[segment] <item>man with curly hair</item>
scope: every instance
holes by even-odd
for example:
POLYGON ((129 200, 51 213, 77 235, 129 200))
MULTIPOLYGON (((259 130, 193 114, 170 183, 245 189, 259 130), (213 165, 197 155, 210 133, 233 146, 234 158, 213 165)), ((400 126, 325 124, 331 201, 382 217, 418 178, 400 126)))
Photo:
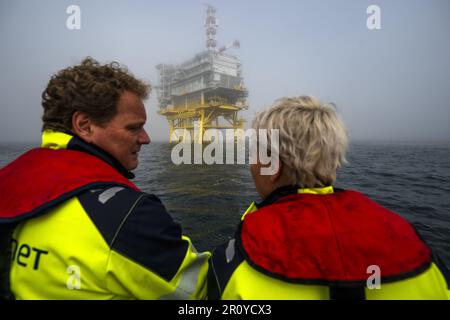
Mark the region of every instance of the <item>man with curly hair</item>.
POLYGON ((129 180, 135 176, 130 172, 138 166, 138 154, 142 145, 150 143, 150 138, 144 128, 146 113, 143 101, 148 97, 150 86, 134 77, 128 70, 115 62, 103 66, 89 56, 78 65, 61 70, 52 77, 42 96, 42 104, 44 108, 42 146, 26 153, 1 169, 0 174, 0 281, 0 294, 3 299, 199 299, 205 296, 209 253, 197 253, 189 238, 183 235, 180 226, 174 222, 159 199, 154 195, 142 192, 129 180))

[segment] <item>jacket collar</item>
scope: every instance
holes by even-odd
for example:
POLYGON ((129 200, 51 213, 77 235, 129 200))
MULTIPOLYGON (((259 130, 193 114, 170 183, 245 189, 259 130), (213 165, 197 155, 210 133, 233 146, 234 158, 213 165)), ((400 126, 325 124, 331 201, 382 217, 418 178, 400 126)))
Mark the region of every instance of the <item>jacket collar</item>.
POLYGON ((252 202, 246 211, 241 215, 241 220, 243 220, 247 214, 254 212, 261 208, 272 204, 282 198, 290 195, 297 194, 314 194, 318 195, 331 194, 337 191, 343 191, 340 189, 335 188, 332 186, 321 187, 315 188, 302 188, 298 186, 284 186, 277 189, 272 192, 260 203, 252 202))
POLYGON ((42 142, 41 147, 45 148, 58 149, 64 149, 80 151, 90 154, 104 161, 113 167, 121 173, 125 177, 129 179, 134 178, 134 174, 121 165, 119 161, 102 149, 92 144, 86 142, 77 136, 72 133, 68 132, 64 132, 48 130, 44 130, 42 136, 42 142))
POLYGON ((298 186, 284 186, 277 189, 272 192, 261 202, 256 204, 257 207, 260 208, 271 204, 283 197, 294 194, 318 194, 318 195, 335 193, 332 186, 321 187, 313 188, 302 188, 298 186))

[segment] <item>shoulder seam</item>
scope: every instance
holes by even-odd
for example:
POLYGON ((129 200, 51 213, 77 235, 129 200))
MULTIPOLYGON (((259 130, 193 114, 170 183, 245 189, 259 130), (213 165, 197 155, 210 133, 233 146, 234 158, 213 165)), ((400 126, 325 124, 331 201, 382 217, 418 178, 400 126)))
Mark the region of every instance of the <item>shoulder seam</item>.
POLYGON ((137 205, 144 196, 146 196, 146 194, 144 193, 140 195, 130 208, 129 210, 121 222, 114 235, 109 246, 111 249, 112 250, 113 245, 117 237, 126 221, 137 205))
POLYGON ((221 299, 222 293, 222 289, 219 282, 217 273, 214 266, 214 259, 211 258, 211 267, 214 275, 214 279, 216 283, 218 290, 219 295, 218 299, 221 299))

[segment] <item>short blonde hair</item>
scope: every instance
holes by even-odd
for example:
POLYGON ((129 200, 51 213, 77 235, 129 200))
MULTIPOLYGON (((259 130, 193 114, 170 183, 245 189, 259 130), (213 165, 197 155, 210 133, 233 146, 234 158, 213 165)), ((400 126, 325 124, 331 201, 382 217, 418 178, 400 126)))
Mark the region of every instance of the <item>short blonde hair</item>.
MULTIPOLYGON (((289 179, 291 184, 310 188, 331 185, 336 179, 336 171, 345 161, 345 154, 347 149, 348 141, 345 125, 337 113, 334 104, 322 104, 318 99, 308 96, 294 97, 277 99, 272 106, 257 114, 252 125, 254 129, 274 129, 279 129, 279 157, 284 166, 283 174, 289 179)), ((267 139, 270 143, 270 130, 269 130, 267 139)))

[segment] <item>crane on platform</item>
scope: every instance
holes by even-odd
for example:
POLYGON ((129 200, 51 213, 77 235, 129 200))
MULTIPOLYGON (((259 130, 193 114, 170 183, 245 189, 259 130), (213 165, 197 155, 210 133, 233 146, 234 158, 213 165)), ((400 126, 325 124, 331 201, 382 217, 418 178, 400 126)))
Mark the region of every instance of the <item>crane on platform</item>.
POLYGON ((240 48, 240 42, 237 40, 232 41, 234 42, 227 44, 229 45, 223 46, 220 48, 219 47, 218 53, 221 53, 233 47, 234 48, 240 48))

